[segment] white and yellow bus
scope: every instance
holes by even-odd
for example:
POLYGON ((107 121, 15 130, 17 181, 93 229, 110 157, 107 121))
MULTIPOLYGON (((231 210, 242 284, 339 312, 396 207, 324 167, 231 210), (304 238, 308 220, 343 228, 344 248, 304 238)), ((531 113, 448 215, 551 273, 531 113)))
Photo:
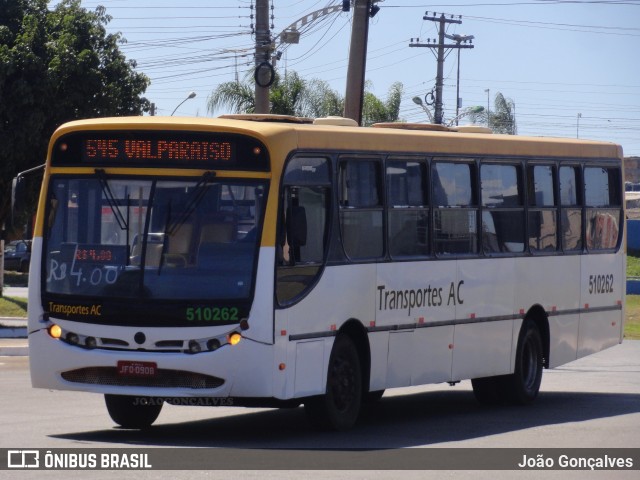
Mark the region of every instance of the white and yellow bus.
POLYGON ((552 368, 617 344, 623 339, 625 260, 622 148, 614 144, 576 140, 493 135, 476 128, 429 128, 408 124, 384 124, 362 129, 343 119, 305 119, 253 115, 213 119, 144 117, 85 120, 62 125, 51 138, 35 228, 29 286, 29 347, 33 387, 102 393, 111 418, 123 427, 144 428, 155 422, 163 403, 280 406, 304 405, 311 421, 337 429, 353 427, 364 402, 377 400, 387 388, 471 379, 475 396, 483 403, 531 403, 539 392, 543 368, 552 368))

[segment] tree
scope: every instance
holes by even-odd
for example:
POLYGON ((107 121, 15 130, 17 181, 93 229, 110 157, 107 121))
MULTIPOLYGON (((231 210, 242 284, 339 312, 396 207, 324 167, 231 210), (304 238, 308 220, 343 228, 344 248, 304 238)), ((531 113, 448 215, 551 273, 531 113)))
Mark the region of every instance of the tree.
POLYGON ((317 118, 331 116, 339 116, 343 115, 344 107, 344 97, 334 90, 330 88, 328 82, 318 79, 310 79, 307 84, 307 105, 309 109, 308 116, 312 118, 317 118))
MULTIPOLYGON (((294 71, 283 76, 276 74, 274 81, 269 90, 270 112, 274 114, 298 116, 313 116, 321 112, 323 99, 319 96, 319 92, 326 92, 330 90, 326 84, 319 80, 305 81, 294 71)), ((208 112, 212 113, 219 108, 227 108, 236 113, 253 113, 255 109, 254 86, 253 79, 242 82, 226 82, 219 85, 210 95, 208 99, 208 112)))
MULTIPOLYGON (((277 74, 270 89, 270 95, 271 113, 276 114, 315 118, 339 115, 343 115, 344 105, 344 97, 331 88, 327 82, 319 79, 304 80, 295 72, 290 72, 283 77, 277 74)), ((210 95, 208 101, 208 112, 212 113, 219 108, 227 108, 234 113, 251 113, 255 111, 253 79, 248 79, 244 82, 226 82, 219 85, 210 95)), ((390 87, 387 100, 383 102, 368 90, 371 85, 367 82, 363 104, 363 124, 367 126, 377 122, 392 122, 398 119, 403 88, 402 83, 396 82, 390 87)))
POLYGON ((494 102, 494 109, 488 115, 488 123, 487 120, 487 111, 485 110, 479 113, 473 113, 468 115, 473 123, 485 123, 491 128, 494 133, 499 133, 513 135, 517 135, 517 125, 515 115, 515 103, 510 99, 505 98, 502 93, 498 92, 495 97, 494 102))
POLYGON ((363 119, 362 121, 364 126, 369 126, 375 123, 390 122, 398 121, 401 99, 404 85, 400 82, 396 82, 391 85, 389 89, 386 101, 382 101, 369 91, 371 85, 368 81, 365 86, 365 90, 363 102, 363 119))
POLYGON ((255 113, 255 101, 253 85, 247 82, 238 82, 234 81, 220 84, 209 96, 207 106, 209 113, 213 113, 217 109, 227 107, 234 113, 255 113))
POLYGON ((517 128, 515 116, 515 103, 510 99, 506 99, 501 93, 497 93, 494 102, 494 110, 491 114, 491 128, 496 133, 502 133, 512 135, 517 135, 517 128))
POLYGON ((270 90, 270 97, 271 111, 282 115, 303 116, 307 116, 309 111, 307 93, 308 89, 307 84, 296 72, 292 72, 281 78, 276 76, 276 81, 270 90))
POLYGON ((4 222, 9 214, 11 179, 18 172, 44 163, 49 139, 54 130, 64 122, 76 119, 107 116, 138 115, 149 110, 149 101, 141 96, 149 84, 149 80, 145 75, 135 72, 135 62, 126 59, 117 46, 124 41, 119 34, 107 34, 105 27, 111 19, 102 6, 92 12, 80 7, 80 0, 62 0, 52 12, 47 9, 47 0, 0 0, 0 159, 0 222, 4 222))

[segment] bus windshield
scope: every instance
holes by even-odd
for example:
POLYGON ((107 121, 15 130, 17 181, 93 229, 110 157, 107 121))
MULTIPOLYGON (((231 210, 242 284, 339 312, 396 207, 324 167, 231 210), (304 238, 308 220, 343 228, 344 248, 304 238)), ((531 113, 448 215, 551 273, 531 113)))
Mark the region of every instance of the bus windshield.
POLYGON ((98 169, 95 176, 53 177, 49 192, 44 254, 44 289, 47 294, 116 298, 177 300, 210 299, 248 299, 251 295, 266 182, 250 180, 217 179, 210 173, 201 177, 149 179, 108 176, 98 169))

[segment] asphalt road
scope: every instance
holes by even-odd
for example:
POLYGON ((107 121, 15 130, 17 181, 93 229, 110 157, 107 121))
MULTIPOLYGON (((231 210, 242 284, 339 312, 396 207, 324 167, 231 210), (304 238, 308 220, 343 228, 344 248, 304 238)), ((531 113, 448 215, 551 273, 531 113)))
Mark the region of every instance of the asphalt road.
MULTIPOLYGON (((412 448, 615 448, 640 447, 640 341, 628 341, 611 349, 544 373, 541 395, 530 407, 481 407, 475 402, 469 381, 454 387, 443 385, 398 389, 387 392, 381 401, 368 411, 354 429, 346 433, 316 432, 309 427, 302 409, 280 410, 165 406, 154 428, 141 432, 115 428, 107 414, 101 395, 32 389, 28 378, 28 357, 0 357, 0 426, 0 448, 78 448, 213 447, 231 452, 235 449, 273 449, 277 451, 296 449, 339 451, 356 448, 378 451, 412 448)), ((471 478, 475 479, 548 478, 584 478, 587 472, 545 471, 514 472, 428 471, 313 471, 268 471, 173 472, 169 471, 127 472, 127 476, 158 478, 272 478, 471 478)), ((21 472, 19 478, 41 477, 43 473, 49 478, 67 478, 83 472, 21 472)), ((637 472, 589 472, 589 478, 637 478, 637 472)), ((91 478, 107 478, 110 472, 91 472, 91 478)))

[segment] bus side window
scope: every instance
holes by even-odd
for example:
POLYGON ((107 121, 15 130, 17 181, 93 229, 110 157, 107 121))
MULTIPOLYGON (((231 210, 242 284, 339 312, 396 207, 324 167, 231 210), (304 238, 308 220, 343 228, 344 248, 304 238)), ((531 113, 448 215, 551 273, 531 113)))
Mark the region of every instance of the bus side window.
POLYGON ((325 256, 327 237, 330 183, 327 160, 323 158, 294 157, 289 163, 285 172, 284 185, 281 197, 280 222, 278 230, 277 259, 277 276, 276 295, 279 305, 287 304, 299 297, 312 285, 320 272, 325 256), (293 185, 287 185, 290 181, 293 185))
POLYGON ((520 177, 520 166, 511 164, 494 164, 486 163, 481 165, 482 218, 482 229, 483 249, 485 253, 518 253, 524 251, 524 208, 520 177))
POLYGON ((389 159, 386 169, 388 208, 387 216, 389 235, 389 252, 392 258, 426 256, 429 252, 429 237, 428 233, 429 215, 427 200, 428 185, 427 168, 426 162, 411 160, 401 160, 389 159))
POLYGON ((477 215, 478 209, 474 187, 476 175, 476 170, 473 164, 465 162, 435 161, 432 166, 434 215, 433 221, 434 227, 434 247, 436 255, 453 255, 478 253, 477 224, 477 215))
POLYGON ((619 168, 585 167, 584 172, 585 203, 586 209, 586 242, 588 250, 602 250, 613 249, 617 246, 620 228, 619 224, 621 216, 621 185, 619 168))
POLYGON ((560 196, 561 212, 561 231, 562 249, 565 251, 578 251, 582 250, 582 211, 580 203, 579 192, 580 179, 579 178, 579 167, 575 166, 562 166, 559 170, 560 196))
POLYGON ((381 183, 382 174, 380 161, 372 159, 348 159, 340 162, 339 181, 340 194, 339 196, 341 233, 344 251, 349 259, 354 260, 380 258, 383 254, 383 211, 381 183))
POLYGON ((554 167, 547 165, 533 165, 528 168, 529 213, 528 224, 528 243, 532 252, 548 252, 557 250, 557 214, 554 185, 554 167))

